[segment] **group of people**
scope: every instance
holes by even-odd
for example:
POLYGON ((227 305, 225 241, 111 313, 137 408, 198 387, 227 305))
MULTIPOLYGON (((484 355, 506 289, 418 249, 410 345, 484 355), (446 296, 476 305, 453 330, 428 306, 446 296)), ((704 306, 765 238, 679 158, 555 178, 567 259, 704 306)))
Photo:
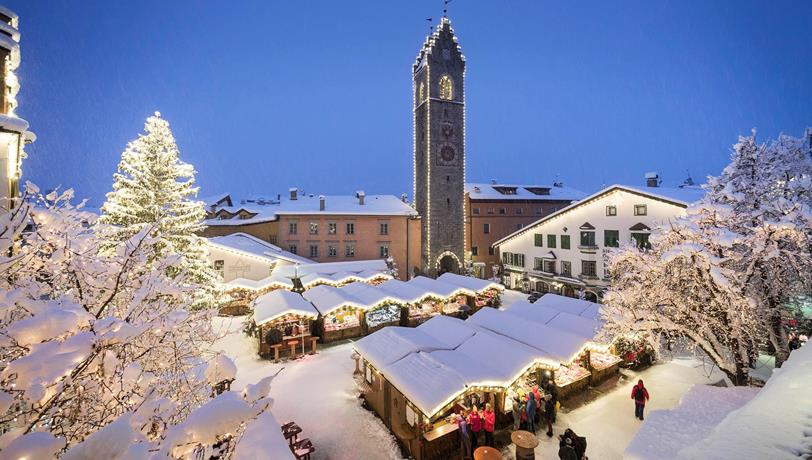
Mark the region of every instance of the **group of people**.
POLYGON ((513 424, 514 430, 523 429, 535 434, 537 426, 543 421, 547 427, 547 436, 552 438, 553 434, 552 426, 556 419, 558 400, 558 393, 556 388, 551 382, 547 382, 544 386, 544 393, 542 393, 538 386, 535 386, 523 396, 517 394, 513 396, 513 424))
POLYGON ((470 409, 460 408, 456 416, 457 423, 460 436, 460 449, 462 459, 472 458, 473 451, 480 445, 485 446, 495 447, 494 440, 495 414, 489 402, 484 405, 484 409, 480 409, 478 403, 473 403, 470 409), (483 437, 480 441, 480 433, 483 433, 483 437))

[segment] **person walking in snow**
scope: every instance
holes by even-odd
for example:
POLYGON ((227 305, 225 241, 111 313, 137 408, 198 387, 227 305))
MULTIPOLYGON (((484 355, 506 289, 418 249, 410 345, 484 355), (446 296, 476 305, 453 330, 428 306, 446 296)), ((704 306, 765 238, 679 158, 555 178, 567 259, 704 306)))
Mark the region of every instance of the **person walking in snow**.
POLYGON ((519 430, 521 425, 521 421, 523 410, 523 405, 518 395, 514 395, 513 398, 512 414, 513 416, 513 427, 514 431, 519 430))
POLYGON ((535 434, 535 424, 534 420, 536 415, 537 405, 534 396, 533 392, 528 392, 527 398, 528 398, 526 406, 526 413, 527 419, 528 431, 535 434))
POLYGON ((460 438, 460 455, 463 460, 471 458, 471 441, 468 424, 466 420, 466 413, 464 409, 457 417, 458 430, 460 438))
POLYGON ((491 403, 486 403, 484 412, 482 413, 483 419, 483 426, 485 433, 485 445, 491 447, 495 447, 494 440, 495 414, 491 407, 491 403))
POLYGON ((482 428, 482 419, 476 406, 472 407, 472 408, 468 417, 468 422, 471 432, 471 447, 472 451, 476 450, 478 443, 478 435, 482 428))
POLYGON ((634 386, 632 391, 631 396, 635 403, 635 417, 641 420, 644 420, 644 409, 646 402, 649 398, 649 394, 647 390, 644 386, 642 379, 640 379, 637 385, 634 386))
POLYGON ((543 418, 547 425, 547 431, 546 433, 548 437, 553 437, 553 420, 555 416, 555 405, 551 395, 548 394, 543 397, 543 418))
POLYGON ((552 421, 554 423, 556 422, 556 418, 558 409, 558 392, 556 387, 552 381, 548 381, 545 387, 545 390, 552 398, 553 405, 555 409, 553 414, 552 421))

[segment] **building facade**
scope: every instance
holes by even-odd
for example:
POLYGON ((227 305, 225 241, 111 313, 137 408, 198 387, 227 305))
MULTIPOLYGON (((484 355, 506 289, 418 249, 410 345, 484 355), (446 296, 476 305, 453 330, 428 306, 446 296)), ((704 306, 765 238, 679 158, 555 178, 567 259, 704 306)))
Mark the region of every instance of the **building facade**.
POLYGON ((0 61, 2 62, 0 90, 0 212, 8 211, 19 196, 19 179, 21 175, 21 162, 25 156, 24 145, 35 140, 35 135, 28 130, 28 122, 16 116, 14 112, 17 106, 16 96, 20 88, 19 82, 14 72, 20 65, 20 49, 19 45, 20 35, 18 28, 18 15, 4 7, 0 7, 0 54, 0 61))
POLYGON ((394 261, 400 279, 406 280, 421 270, 421 220, 414 209, 403 200, 391 195, 367 195, 358 191, 355 196, 314 196, 301 193, 296 189, 291 189, 287 198, 243 200, 235 205, 231 198, 219 197, 215 199, 220 203, 209 203, 207 224, 202 236, 215 237, 239 232, 251 235, 293 254, 318 262, 333 262, 390 258, 394 261))
POLYGON ((622 242, 632 242, 641 246, 647 245, 651 229, 684 214, 688 205, 700 199, 704 193, 699 187, 689 186, 679 188, 641 187, 613 185, 547 216, 494 243, 502 266, 502 281, 506 286, 525 291, 551 292, 571 297, 581 297, 591 301, 599 301, 608 284, 604 261, 607 250, 618 246, 622 242))
POLYGON ((549 214, 559 210, 586 196, 583 192, 565 187, 559 181, 551 185, 525 185, 492 183, 465 183, 465 233, 466 261, 470 261, 474 276, 481 278, 490 278, 494 276, 494 267, 499 267, 500 259, 492 245, 497 241, 549 214))
POLYGON ((418 55, 413 68, 414 160, 414 202, 416 210, 422 218, 422 248, 421 261, 424 272, 431 276, 436 276, 444 272, 459 272, 463 269, 464 253, 464 221, 463 200, 465 176, 465 100, 464 96, 465 60, 448 18, 444 17, 435 32, 428 36, 418 55))

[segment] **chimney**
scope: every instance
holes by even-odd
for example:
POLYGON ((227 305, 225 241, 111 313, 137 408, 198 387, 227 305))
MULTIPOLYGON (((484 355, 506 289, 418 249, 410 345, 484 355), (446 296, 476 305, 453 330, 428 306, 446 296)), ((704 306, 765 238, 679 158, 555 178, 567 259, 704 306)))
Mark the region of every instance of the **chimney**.
POLYGON ((296 187, 292 187, 289 189, 290 195, 290 200, 297 200, 298 190, 296 187))
POLYGON ((362 190, 356 192, 356 196, 358 199, 359 206, 360 205, 364 205, 365 194, 366 193, 362 190))
POLYGON ((492 185, 496 185, 497 183, 496 179, 491 179, 491 183, 492 185))
POLYGON ((661 183, 659 174, 656 172, 649 172, 645 174, 646 182, 646 186, 649 187, 659 187, 660 183, 661 183))
POLYGON ((408 203, 408 195, 405 193, 404 192, 401 196, 401 201, 404 203, 408 203))
POLYGON ((320 195, 319 198, 319 209, 320 211, 324 211, 325 209, 325 197, 324 195, 320 195))

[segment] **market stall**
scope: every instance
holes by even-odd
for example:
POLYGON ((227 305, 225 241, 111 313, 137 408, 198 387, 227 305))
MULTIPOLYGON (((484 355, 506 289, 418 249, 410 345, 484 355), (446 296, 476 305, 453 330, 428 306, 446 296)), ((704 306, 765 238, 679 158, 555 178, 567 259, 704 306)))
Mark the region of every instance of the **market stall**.
POLYGON ((402 311, 406 308, 404 303, 400 300, 392 296, 386 291, 377 287, 364 283, 353 283, 345 286, 340 289, 344 294, 357 300, 360 304, 364 306, 364 311, 362 326, 365 334, 371 333, 386 326, 395 326, 399 325, 401 321, 402 311))
POLYGON ((468 303, 475 311, 485 306, 498 307, 501 303, 500 296, 505 287, 498 283, 469 276, 460 275, 448 272, 441 275, 437 280, 466 289, 470 293, 467 297, 468 303))
POLYGON ((431 310, 438 309, 442 314, 460 317, 469 313, 472 309, 468 304, 468 297, 472 297, 476 295, 473 290, 441 281, 421 276, 418 276, 407 282, 408 283, 423 290, 428 294, 423 307, 431 310))
POLYGON ((623 360, 617 356, 607 352, 590 351, 589 356, 589 367, 592 375, 591 384, 595 385, 604 381, 619 372, 619 365, 623 360))
POLYGON ((318 323, 322 342, 327 343, 338 340, 361 336, 363 332, 361 321, 366 307, 357 300, 338 288, 327 285, 320 285, 303 293, 304 298, 311 302, 321 314, 318 323))
POLYGON ((414 327, 441 313, 439 305, 440 298, 433 298, 431 294, 420 288, 412 284, 395 279, 391 279, 380 284, 376 287, 386 292, 392 297, 398 299, 401 303, 405 305, 408 311, 405 317, 401 322, 401 326, 407 326, 414 327))
POLYGON ((274 355, 275 360, 284 354, 290 354, 291 345, 295 350, 310 351, 311 347, 310 341, 313 323, 318 317, 318 312, 314 306, 299 294, 284 290, 277 290, 258 297, 253 304, 253 319, 255 330, 255 335, 258 339, 259 345, 258 349, 261 356, 274 355))

